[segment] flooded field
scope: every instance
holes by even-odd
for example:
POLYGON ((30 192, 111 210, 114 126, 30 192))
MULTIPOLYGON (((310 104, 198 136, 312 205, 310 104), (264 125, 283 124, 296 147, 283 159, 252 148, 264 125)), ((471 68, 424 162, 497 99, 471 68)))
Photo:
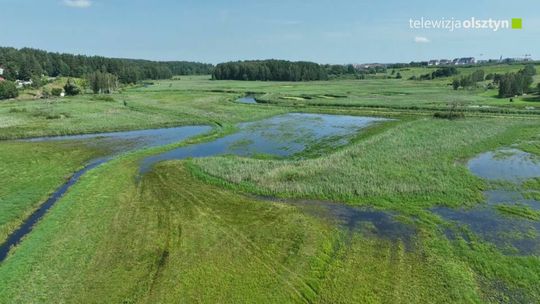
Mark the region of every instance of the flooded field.
POLYGON ((468 166, 472 173, 482 178, 500 185, 484 192, 486 203, 467 209, 435 208, 435 212, 444 218, 465 226, 475 233, 508 253, 525 254, 540 254, 540 222, 536 220, 515 214, 509 214, 504 210, 524 210, 534 212, 540 210, 540 202, 530 197, 529 192, 523 185, 527 180, 540 177, 540 158, 536 156, 517 149, 503 149, 492 152, 484 153, 469 161, 468 166))
POLYGON ((141 164, 141 173, 145 173, 156 163, 160 161, 231 154, 243 156, 268 155, 283 157, 290 156, 311 149, 315 149, 323 147, 338 147, 347 144, 362 129, 374 123, 388 120, 381 118, 335 115, 294 113, 277 116, 256 122, 243 123, 238 126, 239 131, 231 135, 220 138, 210 142, 186 146, 144 159, 141 164))
MULTIPOLYGON (((260 121, 239 124, 237 133, 208 142, 186 146, 153 156, 145 158, 141 163, 140 172, 144 174, 157 162, 166 160, 181 159, 192 157, 203 157, 227 154, 250 156, 262 154, 284 157, 310 149, 315 149, 325 146, 338 147, 346 144, 362 129, 374 123, 386 120, 381 118, 296 113, 277 116, 260 121)), ((182 127, 106 133, 34 138, 26 140, 32 142, 58 141, 106 147, 111 151, 109 155, 91 161, 82 169, 78 171, 63 185, 54 192, 39 209, 34 212, 21 226, 9 236, 7 240, 0 248, 0 262, 6 257, 11 247, 15 245, 27 234, 32 230, 33 226, 86 172, 110 160, 119 154, 146 148, 167 145, 211 131, 211 126, 186 126, 182 127)), ((347 216, 355 217, 356 211, 347 216)), ((341 210, 335 207, 328 210, 341 210)))

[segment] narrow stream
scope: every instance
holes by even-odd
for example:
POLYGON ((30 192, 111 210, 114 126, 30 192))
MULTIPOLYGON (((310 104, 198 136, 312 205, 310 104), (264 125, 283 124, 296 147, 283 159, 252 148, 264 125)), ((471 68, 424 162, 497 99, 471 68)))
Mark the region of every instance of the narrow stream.
POLYGON ((112 159, 119 154, 144 148, 166 145, 180 141, 210 131, 212 127, 204 126, 185 126, 187 127, 168 128, 106 133, 67 136, 45 137, 29 139, 23 141, 35 142, 52 141, 62 141, 79 142, 82 144, 93 145, 110 147, 111 154, 89 161, 84 168, 74 173, 67 182, 54 191, 52 195, 33 213, 24 221, 22 225, 10 234, 6 240, 0 247, 0 263, 6 258, 11 248, 19 243, 25 235, 31 232, 34 226, 59 199, 88 171, 112 159))

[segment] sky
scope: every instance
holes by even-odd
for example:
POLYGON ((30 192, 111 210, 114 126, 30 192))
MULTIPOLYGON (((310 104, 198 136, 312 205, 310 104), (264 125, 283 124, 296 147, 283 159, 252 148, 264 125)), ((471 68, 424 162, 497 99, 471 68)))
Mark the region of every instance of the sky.
POLYGON ((530 53, 534 59, 540 59, 540 6, 537 0, 455 0, 451 1, 415 0, 252 0, 248 1, 234 0, 46 0, 0 0, 0 46, 31 47, 57 52, 155 60, 184 60, 213 63, 236 60, 267 59, 307 60, 316 62, 337 64, 379 62, 407 62, 442 58, 471 57, 482 59, 505 57, 520 57, 530 53), (427 19, 465 20, 473 17, 477 19, 500 19, 523 18, 523 28, 519 30, 511 29, 463 29, 452 31, 444 29, 415 29, 410 26, 410 19, 418 20, 423 17, 427 19))

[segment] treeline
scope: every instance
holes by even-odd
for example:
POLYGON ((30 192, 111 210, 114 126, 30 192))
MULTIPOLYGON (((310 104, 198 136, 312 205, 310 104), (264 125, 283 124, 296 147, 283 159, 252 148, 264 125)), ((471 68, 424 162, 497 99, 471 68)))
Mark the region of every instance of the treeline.
POLYGON ((115 74, 121 83, 134 83, 146 79, 167 79, 175 75, 212 74, 213 65, 200 63, 180 61, 160 62, 144 60, 109 58, 98 56, 73 55, 48 52, 41 50, 26 48, 20 49, 5 47, 0 47, 0 66, 4 68, 4 73, 3 77, 9 80, 30 80, 43 75, 53 77, 61 76, 70 77, 82 77, 96 71, 115 74))
POLYGON ((262 60, 260 61, 242 61, 223 63, 217 65, 214 69, 212 76, 213 80, 241 80, 280 81, 301 81, 324 80, 328 79, 328 75, 326 69, 322 66, 316 63, 310 62, 293 62, 282 60, 262 60))
POLYGON ((522 95, 531 91, 531 86, 533 82, 533 76, 536 75, 536 70, 533 65, 527 65, 525 68, 520 70, 516 73, 507 73, 503 75, 498 75, 494 78, 494 82, 498 82, 499 87, 498 96, 501 98, 509 97, 513 97, 517 95, 522 95))
POLYGON ((436 70, 431 73, 424 74, 422 75, 418 78, 417 77, 413 75, 410 79, 411 80, 415 80, 419 79, 422 80, 429 80, 439 78, 448 77, 456 75, 460 72, 454 67, 444 67, 436 70))

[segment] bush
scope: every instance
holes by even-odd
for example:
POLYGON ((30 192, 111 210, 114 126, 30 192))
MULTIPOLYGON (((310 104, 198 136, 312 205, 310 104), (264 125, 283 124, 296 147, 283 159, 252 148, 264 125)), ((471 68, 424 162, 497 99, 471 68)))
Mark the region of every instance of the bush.
POLYGON ((41 98, 45 99, 50 98, 51 94, 51 90, 49 88, 45 87, 42 89, 41 98))
POLYGON ((447 111, 434 113, 433 117, 435 118, 444 119, 449 119, 451 120, 464 118, 465 116, 464 112, 461 109, 461 105, 457 102, 453 102, 448 105, 449 106, 447 111))
POLYGON ((433 79, 437 78, 453 76, 458 74, 458 70, 454 67, 444 67, 438 69, 431 74, 431 78, 433 79))
POLYGON ((80 88, 70 79, 68 79, 68 80, 65 86, 64 85, 64 90, 66 94, 66 95, 73 96, 80 94, 81 92, 80 88))
POLYGON ((111 96, 96 96, 92 97, 92 100, 99 101, 111 102, 115 102, 116 100, 111 96))
POLYGON ((446 112, 438 112, 434 113, 433 117, 435 118, 444 119, 449 119, 451 120, 464 118, 465 116, 463 112, 455 112, 450 111, 446 112))
POLYGON ((453 80, 452 85, 452 86, 454 90, 458 90, 460 86, 460 80, 456 78, 456 79, 453 80))
POLYGON ((100 94, 104 93, 109 94, 118 89, 118 76, 108 73, 104 73, 97 71, 88 75, 87 76, 87 80, 90 87, 95 94, 100 94))
POLYGON ((52 88, 51 91, 51 95, 54 96, 59 97, 63 91, 63 89, 61 88, 52 88))
POLYGON ((484 81, 484 77, 485 73, 483 70, 475 70, 471 75, 471 80, 476 83, 477 82, 484 81))
POLYGON ((501 98, 514 97, 512 96, 522 95, 530 90, 530 87, 533 82, 533 79, 531 73, 533 72, 530 70, 524 69, 516 73, 508 73, 502 76, 499 82, 499 92, 498 96, 501 98))
POLYGON ((3 99, 15 98, 17 97, 19 93, 17 88, 14 82, 9 81, 5 80, 5 81, 0 82, 0 100, 3 99))

